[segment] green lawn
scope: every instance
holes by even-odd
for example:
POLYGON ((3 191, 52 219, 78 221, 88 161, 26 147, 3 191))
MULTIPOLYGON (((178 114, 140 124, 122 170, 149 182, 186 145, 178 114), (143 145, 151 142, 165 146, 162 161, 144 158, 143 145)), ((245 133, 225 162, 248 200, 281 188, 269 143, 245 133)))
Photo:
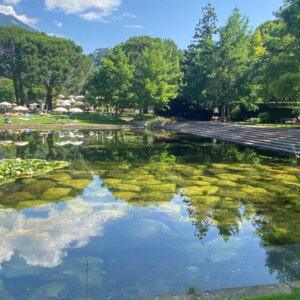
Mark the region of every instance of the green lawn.
MULTIPOLYGON (((77 114, 75 117, 74 115, 62 114, 61 115, 53 114, 46 116, 35 115, 31 116, 14 116, 10 117, 14 125, 15 124, 27 125, 50 124, 58 124, 55 121, 56 118, 60 120, 61 124, 75 124, 82 125, 105 124, 115 124, 117 125, 128 124, 128 120, 118 117, 110 116, 106 116, 99 113, 85 113, 81 114, 77 114), (31 120, 22 120, 22 118, 27 118, 31 120)), ((4 117, 0 117, 0 124, 4 124, 4 117)))
POLYGON ((300 124, 282 124, 266 123, 259 123, 243 121, 238 121, 234 122, 230 122, 234 124, 248 125, 257 126, 261 126, 282 127, 296 128, 300 128, 300 124))
POLYGON ((291 294, 281 294, 265 296, 261 296, 252 298, 247 298, 231 299, 234 300, 299 300, 300 298, 300 290, 298 287, 296 290, 295 288, 291 294))

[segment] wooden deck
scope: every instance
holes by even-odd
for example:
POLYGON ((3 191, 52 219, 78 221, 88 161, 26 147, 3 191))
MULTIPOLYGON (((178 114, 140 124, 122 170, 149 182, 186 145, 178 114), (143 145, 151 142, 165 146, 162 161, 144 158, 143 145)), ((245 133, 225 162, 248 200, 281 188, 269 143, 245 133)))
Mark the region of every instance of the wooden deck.
POLYGON ((190 121, 192 122, 157 122, 154 127, 158 128, 184 133, 231 142, 249 146, 264 148, 294 154, 298 157, 300 156, 300 129, 295 128, 273 127, 242 125, 221 123, 190 121))

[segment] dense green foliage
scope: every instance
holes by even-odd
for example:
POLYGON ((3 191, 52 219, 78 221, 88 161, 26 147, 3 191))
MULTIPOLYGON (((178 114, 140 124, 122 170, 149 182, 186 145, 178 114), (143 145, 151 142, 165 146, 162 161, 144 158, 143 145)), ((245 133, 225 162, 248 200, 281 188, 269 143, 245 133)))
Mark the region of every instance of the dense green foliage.
MULTIPOLYGON (((85 89, 88 93, 88 101, 95 106, 105 106, 116 114, 126 108, 138 109, 146 114, 151 109, 157 114, 174 115, 210 119, 213 110, 219 111, 222 121, 242 119, 241 115, 254 117, 246 112, 259 110, 255 116, 265 112, 260 110, 262 104, 267 104, 271 107, 283 106, 293 109, 293 117, 300 111, 300 53, 299 32, 300 0, 290 1, 286 0, 274 15, 275 19, 262 24, 252 31, 248 28, 248 20, 236 7, 223 27, 217 28, 217 15, 211 3, 204 7, 191 43, 184 52, 180 51, 173 41, 147 36, 135 36, 113 48, 99 48, 89 57, 82 54, 82 49, 73 42, 65 39, 50 37, 45 34, 27 30, 13 26, 0 28, 0 75, 13 81, 16 104, 22 104, 42 98, 46 100, 47 108, 51 111, 53 99, 60 92, 78 93, 85 89), (96 68, 92 74, 92 59, 96 68)), ((11 101, 11 84, 6 81, 0 86, 0 99, 11 101)))
POLYGON ((272 106, 279 104, 293 109, 295 114, 298 108, 297 102, 300 97, 300 63, 299 30, 300 0, 284 1, 283 5, 275 15, 275 20, 264 23, 253 31, 249 30, 248 19, 240 14, 236 7, 223 27, 217 28, 217 15, 213 6, 209 4, 202 9, 202 15, 195 29, 195 33, 190 44, 183 54, 172 41, 146 36, 133 37, 117 46, 107 58, 102 60, 102 65, 95 72, 88 85, 91 104, 114 106, 116 114, 121 108, 138 108, 145 113, 150 109, 168 116, 172 115, 210 119, 213 109, 218 108, 222 121, 236 120, 241 117, 241 111, 258 111, 256 116, 264 111, 258 110, 263 103, 272 106), (116 63, 120 59, 120 64, 116 63))
POLYGON ((189 109, 202 108, 212 109, 216 107, 220 107, 222 120, 230 120, 231 113, 244 108, 248 110, 256 110, 260 103, 280 103, 296 109, 300 96, 300 74, 299 69, 300 65, 299 30, 300 0, 285 1, 283 6, 276 15, 276 20, 264 23, 252 32, 248 28, 248 19, 240 15, 236 7, 224 26, 218 29, 216 27, 216 13, 210 4, 203 9, 203 15, 196 27, 194 38, 185 54, 184 83, 182 90, 182 97, 191 104, 189 109))
POLYGON ((170 99, 176 97, 181 76, 179 60, 180 56, 180 52, 174 42, 167 40, 155 39, 148 36, 130 38, 127 42, 115 47, 108 59, 102 59, 102 64, 94 74, 88 85, 91 102, 98 105, 109 104, 114 106, 116 114, 119 108, 123 108, 128 107, 141 109, 146 114, 150 108, 157 110, 166 107, 170 99))
POLYGON ((1 79, 0 82, 0 102, 6 101, 11 102, 13 102, 14 98, 14 88, 12 80, 8 79, 1 79))
POLYGON ((81 90, 87 78, 92 67, 92 61, 86 56, 82 54, 82 48, 76 45, 73 41, 49 36, 45 34, 27 30, 13 26, 0 28, 0 75, 13 80, 16 104, 24 104, 27 99, 31 101, 36 97, 44 96, 46 99, 47 108, 52 110, 52 105, 53 95, 67 89, 69 92, 81 90))

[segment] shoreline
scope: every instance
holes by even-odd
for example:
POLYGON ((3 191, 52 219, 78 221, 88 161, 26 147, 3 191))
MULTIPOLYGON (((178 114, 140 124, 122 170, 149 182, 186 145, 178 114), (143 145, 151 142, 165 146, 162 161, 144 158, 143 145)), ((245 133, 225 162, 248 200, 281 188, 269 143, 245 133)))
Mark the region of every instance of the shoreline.
POLYGON ((198 292, 193 295, 184 294, 178 295, 170 295, 160 296, 145 298, 137 298, 133 300, 201 300, 218 300, 242 298, 255 297, 262 296, 267 295, 265 296, 276 294, 290 294, 294 288, 300 288, 300 281, 296 281, 294 282, 284 282, 275 284, 261 285, 234 288, 230 288, 215 290, 208 291, 198 292))
POLYGON ((124 125, 102 124, 80 125, 76 124, 72 125, 73 124, 36 124, 32 125, 12 124, 1 124, 0 126, 0 130, 98 130, 105 129, 109 130, 110 129, 114 130, 123 129, 141 129, 145 127, 141 125, 131 124, 133 125, 124 125))

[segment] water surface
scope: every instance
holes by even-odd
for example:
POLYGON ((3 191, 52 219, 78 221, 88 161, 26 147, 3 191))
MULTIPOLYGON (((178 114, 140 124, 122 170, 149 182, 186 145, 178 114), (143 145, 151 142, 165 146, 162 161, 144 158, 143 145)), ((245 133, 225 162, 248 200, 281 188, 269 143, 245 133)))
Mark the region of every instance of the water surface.
POLYGON ((93 132, 1 132, 0 140, 29 141, 28 146, 20 147, 12 145, 0 146, 0 158, 39 158, 71 161, 70 167, 37 177, 18 181, 0 186, 0 299, 30 300, 35 299, 126 299, 167 294, 184 293, 189 286, 193 285, 199 290, 203 290, 261 284, 300 279, 300 169, 293 157, 185 135, 165 133, 146 133, 115 131, 93 132))

